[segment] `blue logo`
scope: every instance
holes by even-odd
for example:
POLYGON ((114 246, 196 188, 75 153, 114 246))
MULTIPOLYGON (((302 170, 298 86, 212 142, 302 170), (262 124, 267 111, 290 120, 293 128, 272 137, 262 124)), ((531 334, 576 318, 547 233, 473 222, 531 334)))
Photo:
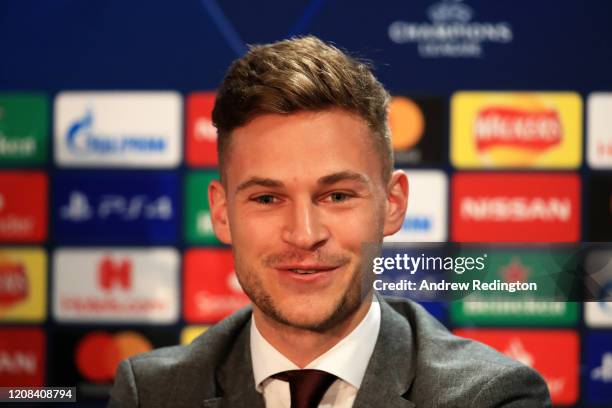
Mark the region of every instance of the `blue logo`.
POLYGON ((178 237, 178 211, 179 177, 174 173, 149 172, 145 173, 132 173, 67 172, 57 174, 54 181, 55 202, 54 209, 55 235, 58 241, 69 244, 88 243, 97 243, 168 244, 175 243, 178 237))
POLYGON ((84 154, 88 153, 104 155, 122 153, 158 153, 164 151, 167 147, 166 141, 162 136, 148 135, 133 135, 127 134, 105 135, 96 133, 92 130, 94 122, 94 116, 91 110, 87 109, 83 117, 79 118, 70 125, 66 134, 66 142, 68 147, 73 153, 80 154, 84 154))
POLYGON ((612 333, 608 332, 593 332, 588 335, 586 347, 587 351, 587 400, 591 403, 609 406, 612 404, 612 333))
POLYGON ((430 231, 432 227, 432 222, 430 217, 424 216, 409 216, 405 218, 402 227, 402 231, 407 232, 411 231, 425 232, 430 231))

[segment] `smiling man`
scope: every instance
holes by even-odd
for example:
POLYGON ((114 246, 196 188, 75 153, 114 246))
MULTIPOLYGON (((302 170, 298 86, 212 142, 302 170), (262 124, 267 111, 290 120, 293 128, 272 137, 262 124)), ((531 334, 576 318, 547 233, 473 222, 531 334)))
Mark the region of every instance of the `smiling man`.
POLYGON ((371 262, 363 244, 381 245, 383 237, 397 232, 405 217, 409 185, 405 173, 394 170, 387 118, 388 94, 364 64, 312 36, 252 47, 249 53, 232 64, 219 91, 213 115, 218 132, 218 149, 221 179, 208 186, 212 220, 217 238, 232 246, 237 277, 254 305, 218 323, 188 346, 162 349, 126 360, 119 367, 109 406, 142 407, 356 407, 544 407, 550 404, 545 383, 537 373, 483 345, 455 337, 417 304, 403 300, 390 303, 373 292, 371 262))

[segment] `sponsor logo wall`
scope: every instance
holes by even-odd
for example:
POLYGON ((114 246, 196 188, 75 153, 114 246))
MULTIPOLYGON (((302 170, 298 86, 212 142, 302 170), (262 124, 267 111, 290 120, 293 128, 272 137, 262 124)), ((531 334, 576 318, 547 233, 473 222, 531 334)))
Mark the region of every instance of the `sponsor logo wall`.
MULTIPOLYGON (((182 98, 171 92, 65 92, 55 98, 54 160, 50 170, 8 168, 0 171, 0 259, 0 328, 12 340, 1 343, 0 378, 11 378, 11 384, 76 384, 83 400, 105 400, 119 360, 162 345, 188 344, 212 325, 250 302, 238 283, 230 250, 214 237, 207 198, 207 185, 219 176, 216 159, 216 140, 210 118, 215 93, 201 92, 185 95, 184 112, 182 98), (146 109, 160 113, 152 123, 143 123, 146 109), (134 115, 124 115, 142 101, 147 108, 135 108, 134 115)), ((580 96, 573 93, 523 93, 459 92, 448 101, 452 107, 448 118, 443 97, 394 96, 389 117, 397 166, 407 172, 410 185, 409 210, 401 230, 385 240, 390 243, 563 243, 580 242, 583 228, 594 241, 609 242, 612 184, 608 173, 591 172, 586 179, 574 171, 581 159, 580 96), (583 209, 583 182, 589 210, 583 209), (443 123, 451 123, 450 133, 445 135, 443 123), (446 167, 450 161, 459 169, 450 172, 446 167), (444 155, 447 139, 451 149, 444 155)), ((600 302, 587 302, 582 309, 587 328, 597 330, 586 337, 578 335, 580 305, 573 302, 540 301, 536 298, 502 301, 485 298, 454 301, 418 294, 414 297, 458 335, 478 339, 535 368, 545 377, 556 404, 570 405, 582 400, 607 403, 608 360, 612 352, 599 346, 612 324, 609 251, 590 252, 585 270, 600 302), (580 388, 578 350, 581 338, 586 339, 588 363, 594 365, 580 388), (549 344, 561 344, 567 352, 562 359, 551 358, 549 344)), ((489 281, 546 283, 543 273, 561 262, 564 255, 545 250, 522 253, 508 250, 489 253, 489 281)), ((33 116, 45 98, 25 96, 25 106, 32 106, 33 116)), ((45 143, 32 135, 33 143, 46 152, 45 143)), ((24 153, 22 163, 37 163, 34 159, 24 153)), ((13 93, 8 100, 22 100, 13 93)), ((596 97, 587 106, 599 103, 596 97)))

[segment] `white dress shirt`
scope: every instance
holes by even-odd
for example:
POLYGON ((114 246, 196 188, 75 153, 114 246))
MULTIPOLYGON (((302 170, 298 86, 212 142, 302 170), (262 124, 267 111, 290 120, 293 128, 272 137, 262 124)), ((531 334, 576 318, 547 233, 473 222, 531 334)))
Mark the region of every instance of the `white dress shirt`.
MULTIPOLYGON (((381 317, 379 302, 374 299, 368 312, 364 318, 353 331, 329 350, 303 368, 321 370, 333 374, 339 378, 330 387, 324 395, 318 407, 325 408, 348 408, 352 406, 362 381, 379 333, 381 317)), ((290 408, 290 394, 288 382, 269 377, 286 370, 295 370, 300 368, 275 349, 260 333, 253 315, 250 328, 250 344, 256 391, 262 393, 267 408, 290 408)))

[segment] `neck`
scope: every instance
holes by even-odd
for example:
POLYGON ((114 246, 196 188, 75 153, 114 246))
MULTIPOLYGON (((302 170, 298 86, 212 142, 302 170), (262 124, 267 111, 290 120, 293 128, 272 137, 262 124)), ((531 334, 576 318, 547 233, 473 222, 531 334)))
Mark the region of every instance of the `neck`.
POLYGON ((369 310, 372 300, 372 296, 367 296, 356 311, 350 315, 344 320, 332 328, 323 332, 314 331, 292 327, 278 322, 265 315, 260 309, 254 306, 253 313, 256 322, 257 328, 261 334, 274 348, 299 367, 303 368, 311 362, 334 346, 354 330, 365 317, 369 310))

